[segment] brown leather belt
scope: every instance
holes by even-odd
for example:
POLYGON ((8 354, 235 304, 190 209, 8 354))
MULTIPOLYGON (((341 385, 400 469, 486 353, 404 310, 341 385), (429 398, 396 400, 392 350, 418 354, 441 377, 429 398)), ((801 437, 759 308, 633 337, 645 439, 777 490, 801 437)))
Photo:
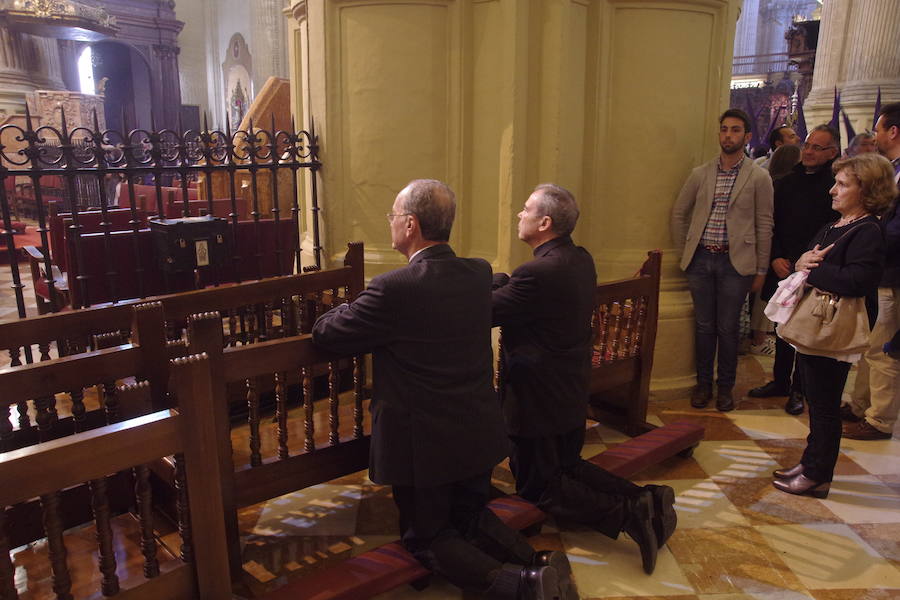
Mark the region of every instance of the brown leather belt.
POLYGON ((729 246, 717 245, 701 245, 704 249, 713 254, 726 254, 729 250, 729 246))

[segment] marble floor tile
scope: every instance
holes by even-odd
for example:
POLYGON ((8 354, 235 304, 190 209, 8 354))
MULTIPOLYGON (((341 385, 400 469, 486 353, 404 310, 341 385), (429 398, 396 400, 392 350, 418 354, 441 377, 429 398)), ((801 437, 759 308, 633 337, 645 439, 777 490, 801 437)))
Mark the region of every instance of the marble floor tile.
POLYGON ((836 476, 827 499, 820 501, 846 523, 900 523, 900 499, 893 489, 877 477, 870 475, 842 475, 836 476))
POLYGON ((814 600, 809 591, 799 590, 779 590, 770 592, 756 593, 703 594, 698 596, 698 600, 814 600))
POLYGON ((740 412, 735 410, 731 413, 720 413, 713 408, 701 409, 688 408, 683 410, 679 409, 665 410, 660 413, 661 420, 666 424, 681 420, 688 420, 704 427, 704 440, 710 441, 723 440, 736 440, 749 439, 751 438, 732 422, 728 415, 740 412))
POLYGON ((674 479, 655 482, 673 487, 676 494, 676 501, 675 506, 678 519, 678 529, 745 526, 749 525, 748 521, 727 497, 716 483, 707 479, 674 479))
POLYGON ((900 523, 868 523, 866 524, 855 524, 850 526, 854 531, 885 558, 893 563, 895 566, 900 567, 900 523))
POLYGON ((761 478, 739 479, 716 482, 726 496, 739 511, 754 525, 823 522, 831 523, 840 522, 840 518, 828 509, 822 502, 810 497, 786 494, 774 488, 771 477, 761 478))
MULTIPOLYGON (((805 439, 774 439, 756 440, 756 443, 770 454, 780 467, 789 467, 799 463, 806 445, 806 440, 805 439)), ((842 452, 839 456, 835 469, 835 474, 844 475, 855 475, 868 474, 867 470, 862 467, 842 452)))
POLYGON ((709 477, 715 480, 731 481, 737 479, 770 477, 771 472, 779 466, 768 453, 753 441, 704 441, 694 450, 693 459, 702 467, 709 477))
POLYGON ((773 593, 783 590, 803 591, 803 586, 797 577, 782 559, 780 553, 773 549, 755 529, 750 527, 724 527, 722 528, 680 529, 676 531, 668 545, 681 568, 696 591, 701 594, 742 593, 748 594, 773 593))
POLYGON ((801 438, 805 439, 809 432, 808 427, 798 420, 785 414, 783 410, 772 409, 768 410, 757 410, 735 411, 729 415, 734 424, 742 430, 749 437, 753 439, 762 439, 801 438))
POLYGON ((647 575, 642 571, 639 547, 624 533, 615 541, 593 530, 572 531, 562 531, 560 535, 568 554, 580 595, 584 598, 635 596, 660 596, 665 597, 695 593, 668 548, 660 549, 654 575, 647 575))
POLYGON ((807 590, 826 589, 843 589, 900 588, 900 570, 883 557, 848 525, 815 523, 800 525, 760 526, 755 528, 766 542, 778 551, 784 562, 788 564, 807 590))
POLYGON ((356 534, 357 525, 357 513, 362 493, 358 487, 325 484, 294 492, 266 502, 254 527, 249 531, 250 535, 269 537, 287 537, 321 535, 333 535, 344 536, 356 534))
POLYGON ((841 451, 869 472, 876 475, 885 474, 900 474, 900 440, 896 439, 872 441, 853 440, 842 437, 841 444, 841 451))
POLYGON ((420 592, 408 585, 405 585, 385 593, 373 596, 373 600, 467 600, 478 596, 467 595, 459 589, 442 578, 437 577, 433 577, 429 586, 420 592))
POLYGON ((852 589, 830 590, 811 590, 814 600, 897 600, 900 596, 900 589, 895 588, 893 589, 852 589))

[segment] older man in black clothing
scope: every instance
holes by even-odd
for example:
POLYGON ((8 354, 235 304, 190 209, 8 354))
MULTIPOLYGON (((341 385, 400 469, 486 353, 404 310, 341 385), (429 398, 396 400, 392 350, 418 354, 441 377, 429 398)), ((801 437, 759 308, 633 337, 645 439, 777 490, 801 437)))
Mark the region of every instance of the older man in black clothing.
POLYGON ((580 453, 584 443, 591 353, 591 320, 597 278, 592 257, 584 248, 576 246, 570 237, 579 215, 573 194, 554 184, 542 184, 530 195, 519 215, 518 236, 534 249, 534 259, 518 267, 510 277, 496 273, 493 297, 493 324, 502 326, 504 366, 502 384, 503 410, 508 432, 513 443, 510 464, 519 494, 553 515, 588 525, 615 539, 624 530, 639 544, 644 571, 650 574, 654 569, 658 546, 663 545, 675 528, 674 493, 668 486, 638 486, 581 459, 580 453))
POLYGON ((374 482, 391 485, 399 513, 403 544, 421 562, 460 587, 484 593, 489 597, 512 600, 567 598, 571 573, 565 553, 536 553, 520 534, 509 529, 486 507, 492 468, 508 454, 502 419, 492 383, 491 316, 491 268, 485 260, 458 258, 447 243, 455 213, 454 194, 447 185, 435 180, 415 180, 399 193, 388 216, 393 247, 408 258, 408 265, 373 278, 367 289, 351 303, 339 306, 317 319, 312 340, 328 349, 343 353, 373 352, 372 432, 369 475, 374 482))
MULTIPOLYGON (((831 207, 831 198, 829 191, 834 184, 834 177, 830 167, 840 151, 838 133, 828 125, 820 125, 811 131, 802 147, 801 161, 792 172, 777 182, 774 188, 774 230, 772 243, 771 264, 762 293, 763 299, 769 299, 775 291, 778 281, 785 278, 793 271, 796 260, 806 251, 808 242, 823 225, 838 218, 838 214, 831 207)), ((749 391, 748 396, 755 397, 789 396, 784 410, 790 414, 801 414, 804 409, 804 398, 799 376, 794 376, 795 349, 780 338, 776 338, 776 352, 773 370, 774 380, 749 391)))

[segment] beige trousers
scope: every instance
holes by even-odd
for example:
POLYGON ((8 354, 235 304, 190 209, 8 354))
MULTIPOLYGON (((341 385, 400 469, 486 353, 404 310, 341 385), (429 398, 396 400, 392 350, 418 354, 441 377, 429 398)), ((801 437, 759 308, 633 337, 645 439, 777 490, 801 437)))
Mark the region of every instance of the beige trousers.
POLYGON ((863 416, 871 426, 883 432, 892 433, 900 408, 900 360, 893 359, 883 352, 883 346, 900 328, 900 288, 878 288, 879 313, 870 337, 870 347, 858 364, 859 368, 851 398, 851 407, 856 416, 863 416))

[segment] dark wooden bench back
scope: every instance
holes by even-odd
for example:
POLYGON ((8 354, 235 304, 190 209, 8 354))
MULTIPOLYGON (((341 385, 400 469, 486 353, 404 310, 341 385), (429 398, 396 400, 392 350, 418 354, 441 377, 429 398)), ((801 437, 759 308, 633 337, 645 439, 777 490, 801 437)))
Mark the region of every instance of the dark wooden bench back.
MULTIPOLYGON (((73 224, 72 212, 58 212, 58 202, 48 202, 48 216, 49 240, 52 260, 63 271, 67 271, 66 252, 66 232, 73 224)), ((131 221, 136 220, 139 229, 146 227, 147 214, 142 211, 137 211, 134 220, 130 209, 120 208, 108 208, 106 215, 106 220, 109 224, 110 231, 131 231, 133 226, 131 221)), ((77 213, 81 234, 104 232, 104 217, 101 210, 90 210, 77 213)))
MULTIPOLYGON (((166 410, 0 455, 0 549, 0 597, 12 599, 18 598, 10 549, 18 545, 15 530, 30 507, 45 528, 53 590, 59 598, 71 598, 73 581, 66 561, 67 515, 93 509, 98 545, 100 591, 105 596, 136 598, 167 598, 185 600, 198 597, 210 600, 231 598, 222 502, 220 464, 208 449, 216 436, 210 415, 214 412, 206 358, 195 356, 178 360, 176 384, 181 396, 191 396, 191 403, 180 407, 178 413, 166 410), (150 462, 173 454, 182 466, 182 486, 191 488, 179 520, 183 543, 191 560, 161 574, 153 525, 152 492, 149 484, 150 462), (126 539, 114 539, 111 521, 118 501, 107 492, 116 480, 124 477, 132 481, 141 534, 139 544, 146 579, 129 588, 116 574, 116 549, 131 543, 126 539), (72 490, 87 491, 79 498, 72 490)), ((16 370, 0 371, 0 381, 6 402, 51 395, 57 390, 82 388, 109 378, 118 379, 134 373, 140 365, 135 347, 120 347, 35 364, 16 370)), ((121 395, 141 394, 144 383, 120 388, 121 395)))
POLYGON ((619 427, 629 435, 635 436, 653 428, 645 421, 657 326, 661 260, 661 251, 651 251, 639 272, 633 278, 601 283, 596 287, 595 308, 592 324, 594 335, 590 391, 591 395, 589 413, 592 418, 619 427))

